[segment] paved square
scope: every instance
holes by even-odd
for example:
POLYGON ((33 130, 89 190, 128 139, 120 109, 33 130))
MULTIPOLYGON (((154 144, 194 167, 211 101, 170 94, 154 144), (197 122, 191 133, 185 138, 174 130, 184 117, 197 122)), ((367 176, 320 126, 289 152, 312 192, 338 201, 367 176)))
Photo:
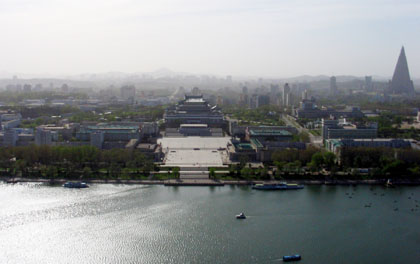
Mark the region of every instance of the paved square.
POLYGON ((164 151, 166 155, 165 160, 165 165, 172 166, 188 166, 199 167, 222 166, 223 162, 221 152, 218 148, 226 148, 228 142, 230 142, 230 137, 183 137, 181 138, 163 138, 158 140, 158 143, 161 143, 164 151))

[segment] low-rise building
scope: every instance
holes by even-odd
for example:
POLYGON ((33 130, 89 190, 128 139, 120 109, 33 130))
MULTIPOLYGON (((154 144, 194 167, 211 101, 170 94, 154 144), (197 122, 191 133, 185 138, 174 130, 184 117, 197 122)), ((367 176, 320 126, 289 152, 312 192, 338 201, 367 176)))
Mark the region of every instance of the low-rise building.
POLYGON ((91 146, 97 147, 98 149, 102 149, 104 141, 104 132, 102 131, 94 131, 90 133, 90 142, 91 146))
POLYGON ((140 124, 140 134, 141 138, 145 138, 158 137, 160 132, 158 124, 155 122, 144 122, 140 124))
POLYGON ((13 120, 2 122, 1 123, 3 130, 6 130, 16 128, 21 124, 21 120, 20 119, 17 119, 13 120))
POLYGON ((22 118, 21 114, 19 113, 5 113, 7 114, 2 114, 1 117, 1 122, 4 122, 14 120, 21 120, 22 118))
POLYGON ((42 129, 47 131, 51 131, 53 141, 58 141, 59 139, 59 135, 61 136, 63 140, 70 140, 78 128, 78 124, 72 123, 68 123, 70 124, 64 124, 60 126, 52 125, 53 124, 39 126, 38 128, 42 128, 42 129))
POLYGON ((120 125, 115 123, 111 124, 101 123, 102 124, 90 125, 82 125, 79 130, 76 134, 76 139, 82 141, 90 141, 90 135, 98 131, 103 132, 104 136, 104 141, 123 141, 127 142, 133 139, 140 139, 140 130, 139 125, 126 125, 122 124, 120 125))
POLYGON ((3 136, 3 146, 8 147, 12 147, 16 146, 18 139, 18 134, 16 130, 12 129, 8 129, 4 131, 3 136))
POLYGON ((34 138, 35 140, 34 134, 20 133, 15 129, 10 129, 9 131, 5 131, 2 133, 0 133, 0 146, 8 147, 19 146, 28 146, 34 143, 34 138))
POLYGON ((261 141, 271 141, 280 142, 291 141, 293 138, 293 134, 285 130, 274 130, 269 128, 271 127, 258 127, 260 128, 255 128, 249 129, 249 128, 245 131, 246 135, 245 138, 248 142, 252 139, 257 139, 261 141))
POLYGON ((261 141, 255 138, 256 139, 251 139, 250 143, 256 151, 256 159, 259 161, 264 162, 271 161, 272 159, 272 154, 277 151, 287 149, 297 149, 302 150, 306 148, 306 144, 303 142, 286 142, 282 141, 278 142, 274 141, 261 141))
POLYGON ((164 155, 160 144, 141 143, 137 145, 136 149, 143 153, 145 156, 155 161, 156 162, 158 162, 162 160, 164 155))
POLYGON ((21 133, 23 134, 18 134, 18 139, 16 143, 16 146, 28 146, 34 143, 35 138, 34 134, 27 134, 21 133))
POLYGON ((330 139, 372 139, 377 138, 377 132, 378 128, 376 122, 368 125, 358 126, 350 124, 339 124, 339 120, 332 120, 322 119, 322 136, 323 140, 330 139))
POLYGON ((337 155, 337 157, 340 157, 341 150, 344 148, 355 148, 359 147, 378 148, 411 148, 411 143, 409 140, 399 139, 388 139, 377 138, 373 139, 329 139, 325 140, 325 148, 330 151, 337 155))
POLYGON ((360 109, 359 107, 351 106, 345 108, 340 110, 331 108, 321 109, 317 107, 315 98, 312 97, 311 99, 303 99, 300 103, 300 107, 296 111, 296 115, 298 118, 302 118, 315 119, 332 117, 337 118, 343 117, 346 118, 359 118, 364 117, 364 113, 360 109))
POLYGON ((282 130, 286 131, 294 135, 298 134, 298 130, 294 127, 290 126, 256 126, 242 125, 238 125, 238 120, 230 119, 229 120, 229 132, 232 137, 236 137, 244 139, 246 135, 246 129, 251 130, 255 129, 260 130, 276 130, 274 131, 282 130))
POLYGON ((46 103, 44 99, 25 99, 21 104, 25 106, 36 106, 34 107, 44 106, 46 103))
POLYGON ((244 160, 248 162, 249 161, 255 161, 257 160, 256 149, 251 145, 253 144, 248 143, 232 142, 232 144, 228 144, 227 148, 229 155, 229 159, 232 161, 238 162, 244 160))

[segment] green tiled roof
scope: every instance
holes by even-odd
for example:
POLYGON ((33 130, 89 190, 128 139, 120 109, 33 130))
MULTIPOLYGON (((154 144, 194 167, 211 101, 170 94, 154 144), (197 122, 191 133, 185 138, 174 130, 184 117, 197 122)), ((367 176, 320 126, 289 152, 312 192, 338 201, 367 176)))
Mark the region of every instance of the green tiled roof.
POLYGON ((291 136, 293 135, 289 132, 285 130, 274 130, 256 129, 252 129, 248 131, 251 136, 291 136))
POLYGON ((254 138, 250 140, 252 144, 258 148, 262 148, 263 146, 263 144, 257 139, 254 138))
POLYGON ((233 145, 235 145, 235 148, 242 150, 252 150, 253 148, 251 144, 249 143, 238 143, 233 145))

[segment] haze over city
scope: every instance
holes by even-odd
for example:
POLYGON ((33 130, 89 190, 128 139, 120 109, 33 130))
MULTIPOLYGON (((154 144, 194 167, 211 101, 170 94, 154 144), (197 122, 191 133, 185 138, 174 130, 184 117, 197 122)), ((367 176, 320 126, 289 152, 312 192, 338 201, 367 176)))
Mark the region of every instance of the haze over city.
POLYGON ((37 1, 1 0, 0 27, 2 39, 0 46, 0 72, 3 77, 17 73, 33 74, 42 77, 118 71, 123 72, 148 72, 164 67, 180 72, 239 76, 290 77, 306 74, 313 75, 377 75, 391 78, 401 46, 405 46, 412 78, 419 78, 420 64, 420 38, 415 29, 420 27, 420 3, 416 1, 320 1, 260 1, 238 0, 226 1, 216 0, 212 1, 168 0, 145 1, 111 0, 106 2, 93 0, 57 1, 41 0, 37 1))
POLYGON ((238 263, 261 264, 286 262, 301 263, 420 263, 420 33, 420 0, 111 0, 0 0, 0 264, 67 263, 101 264, 106 263, 214 263, 223 264, 238 263))

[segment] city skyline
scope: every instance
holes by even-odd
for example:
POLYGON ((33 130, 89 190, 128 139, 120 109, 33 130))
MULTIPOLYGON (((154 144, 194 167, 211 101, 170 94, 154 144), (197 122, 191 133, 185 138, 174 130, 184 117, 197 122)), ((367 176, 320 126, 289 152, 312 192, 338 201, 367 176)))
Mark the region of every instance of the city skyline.
POLYGON ((420 25, 420 0, 107 0, 0 0, 0 202, 0 263, 276 263, 302 260, 307 263, 419 263, 420 166, 420 35, 416 33, 420 25))
POLYGON ((391 76, 401 47, 405 46, 411 75, 414 79, 420 77, 420 52, 416 48, 420 42, 420 38, 414 33, 419 24, 420 4, 414 1, 351 1, 281 1, 216 1, 208 2, 183 0, 173 1, 162 0, 151 3, 144 1, 71 1, 8 1, 3 1, 0 22, 0 28, 6 41, 0 44, 0 72, 14 72, 43 75, 72 75, 86 73, 115 72, 148 72, 165 67, 181 72, 222 75, 244 76, 279 77, 285 78, 303 75, 368 75, 391 76))

